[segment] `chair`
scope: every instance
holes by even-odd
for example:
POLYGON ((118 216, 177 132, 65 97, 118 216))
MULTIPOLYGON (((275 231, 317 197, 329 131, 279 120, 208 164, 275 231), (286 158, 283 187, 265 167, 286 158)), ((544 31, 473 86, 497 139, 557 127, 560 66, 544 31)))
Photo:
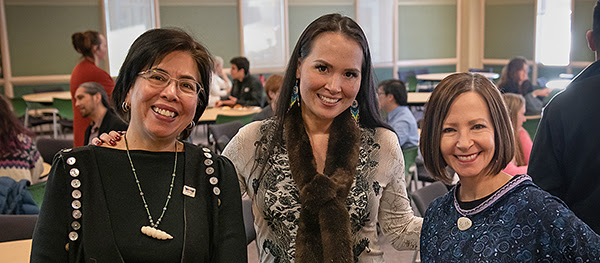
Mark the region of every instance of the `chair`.
POLYGON ((253 114, 241 115, 237 115, 239 116, 233 115, 217 115, 215 122, 215 124, 220 124, 234 121, 239 120, 244 125, 248 124, 248 123, 252 122, 253 118, 256 113, 251 113, 253 114))
POLYGON ((60 115, 59 123, 62 129, 60 130, 64 130, 66 128, 74 129, 73 128, 73 124, 74 114, 72 106, 72 100, 68 99, 53 98, 53 106, 57 109, 58 113, 59 117, 60 115))
POLYGON ((46 163, 52 163, 53 158, 60 150, 73 147, 73 141, 70 139, 61 139, 45 138, 41 137, 37 139, 36 144, 38 150, 46 163))
POLYGON ((209 136, 211 136, 214 144, 214 149, 216 153, 221 153, 229 141, 233 138, 240 128, 245 125, 239 120, 235 120, 229 122, 209 125, 208 128, 209 136))
POLYGON ((415 191, 417 188, 417 184, 416 184, 418 179, 417 174, 416 164, 416 160, 418 153, 418 146, 413 146, 405 149, 402 149, 404 159, 405 169, 405 173, 406 185, 408 189, 411 184, 414 185, 414 186, 415 191))
POLYGON ((400 80, 406 83, 407 81, 407 77, 410 76, 416 76, 416 74, 414 70, 410 70, 408 71, 398 71, 398 76, 400 80))
POLYGON ((32 185, 28 187, 27 188, 36 204, 41 208, 43 202, 43 198, 45 193, 45 189, 48 181, 44 181, 39 183, 32 185))
POLYGON ((243 198, 242 201, 242 206, 243 218, 245 229, 246 234, 247 244, 249 244, 256 239, 256 233, 254 227, 254 216, 252 210, 252 200, 248 198, 243 198))
POLYGON ((418 81, 416 78, 416 76, 406 76, 406 82, 405 82, 407 86, 408 90, 408 92, 416 92, 417 90, 418 81))
POLYGON ((532 119, 527 119, 523 124, 523 128, 528 132, 532 140, 535 138, 535 133, 536 135, 537 128, 541 119, 542 118, 530 118, 532 119))
POLYGON ((448 192, 448 188, 442 182, 436 181, 436 182, 416 190, 411 193, 410 194, 415 205, 417 210, 421 216, 424 216, 427 209, 430 203, 438 197, 443 195, 448 192))
POLYGON ((19 240, 31 239, 32 238, 36 222, 37 222, 38 215, 0 215, 0 228, 3 231, 0 231, 0 242, 14 241, 19 240))
POLYGON ((37 116, 33 116, 29 114, 29 106, 23 98, 19 97, 11 98, 11 101, 15 115, 21 119, 22 119, 25 127, 35 127, 46 124, 51 124, 53 120, 37 116))

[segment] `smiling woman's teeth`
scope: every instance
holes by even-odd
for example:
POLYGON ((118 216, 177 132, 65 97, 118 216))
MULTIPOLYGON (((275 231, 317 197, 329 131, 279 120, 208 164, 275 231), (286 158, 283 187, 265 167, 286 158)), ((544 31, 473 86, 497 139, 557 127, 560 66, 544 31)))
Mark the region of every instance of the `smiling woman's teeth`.
POLYGON ((477 155, 478 154, 471 154, 473 155, 463 156, 457 156, 458 159, 462 161, 469 161, 474 159, 477 155))
POLYGON ((153 111, 161 115, 168 117, 175 117, 175 112, 167 111, 169 110, 161 109, 156 107, 152 107, 153 111))
POLYGON ((319 95, 319 98, 325 102, 330 103, 335 103, 339 100, 337 99, 332 99, 319 95))

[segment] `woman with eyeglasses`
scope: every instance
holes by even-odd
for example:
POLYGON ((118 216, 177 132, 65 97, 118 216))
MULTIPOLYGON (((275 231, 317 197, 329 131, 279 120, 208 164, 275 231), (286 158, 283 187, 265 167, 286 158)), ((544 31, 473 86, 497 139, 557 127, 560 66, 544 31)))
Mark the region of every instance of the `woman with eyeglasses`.
POLYGON ((216 156, 208 149, 179 141, 186 138, 206 107, 212 66, 212 61, 208 51, 185 32, 174 29, 153 29, 141 35, 132 45, 121 69, 113 94, 113 99, 118 108, 117 112, 130 123, 126 133, 118 142, 113 141, 103 146, 89 146, 64 150, 56 155, 33 239, 31 262, 245 262, 247 256, 239 187, 234 167, 229 160, 216 156))

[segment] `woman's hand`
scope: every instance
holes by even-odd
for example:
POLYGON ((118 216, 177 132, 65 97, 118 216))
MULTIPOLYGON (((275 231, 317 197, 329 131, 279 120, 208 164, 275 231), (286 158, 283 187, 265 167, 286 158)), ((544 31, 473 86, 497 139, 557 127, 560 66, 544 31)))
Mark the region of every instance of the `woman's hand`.
POLYGON ((537 89, 533 91, 532 90, 532 95, 534 95, 534 97, 547 97, 551 93, 551 89, 549 88, 544 88, 542 89, 537 89))
POLYGON ((92 144, 98 146, 102 145, 103 143, 107 143, 112 146, 115 146, 117 141, 121 141, 121 135, 125 134, 125 131, 110 131, 108 134, 106 133, 101 134, 100 136, 92 139, 92 144))

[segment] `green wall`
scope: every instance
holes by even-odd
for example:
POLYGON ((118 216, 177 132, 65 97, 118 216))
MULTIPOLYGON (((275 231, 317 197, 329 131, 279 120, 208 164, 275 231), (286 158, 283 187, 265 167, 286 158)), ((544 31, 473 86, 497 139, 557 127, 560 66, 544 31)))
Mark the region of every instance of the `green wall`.
POLYGON ((451 58, 456 57, 456 22, 457 20, 456 5, 402 5, 398 7, 399 37, 399 59, 405 60, 418 59, 451 58))
POLYGON ((516 56, 523 56, 529 59, 533 59, 533 45, 535 36, 534 29, 535 18, 534 13, 535 7, 533 1, 531 3, 513 4, 487 4, 485 11, 485 26, 484 49, 484 58, 489 59, 509 59, 516 56))
POLYGON ((100 9, 96 6, 16 6, 6 5, 7 30, 9 43, 12 76, 50 75, 59 74, 70 74, 73 68, 79 61, 79 55, 72 46, 71 35, 75 32, 90 30, 101 31, 100 9))

